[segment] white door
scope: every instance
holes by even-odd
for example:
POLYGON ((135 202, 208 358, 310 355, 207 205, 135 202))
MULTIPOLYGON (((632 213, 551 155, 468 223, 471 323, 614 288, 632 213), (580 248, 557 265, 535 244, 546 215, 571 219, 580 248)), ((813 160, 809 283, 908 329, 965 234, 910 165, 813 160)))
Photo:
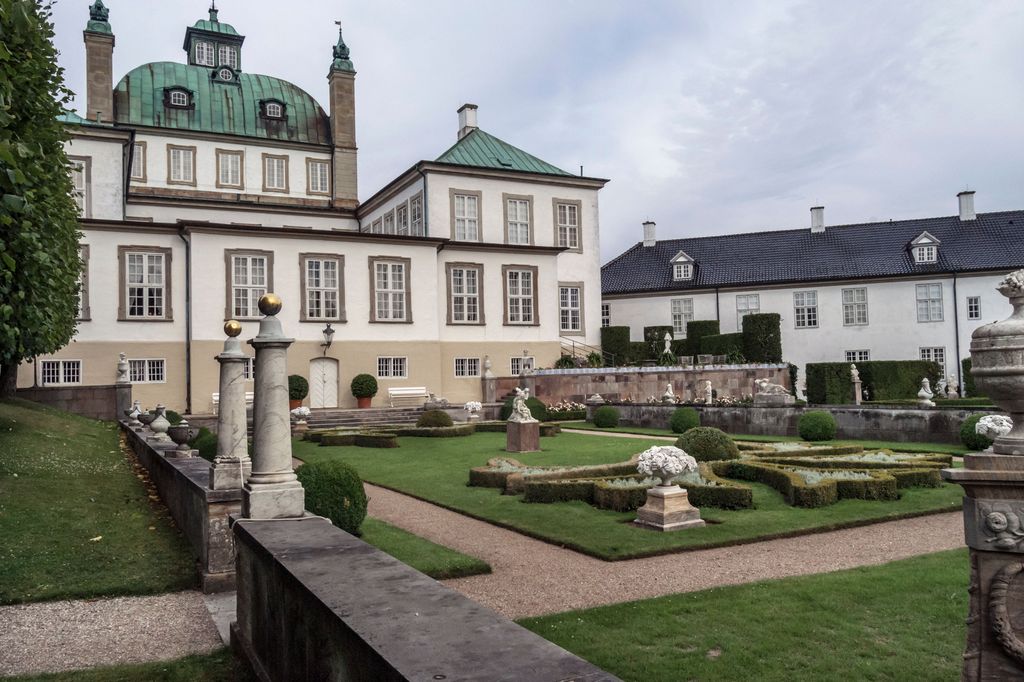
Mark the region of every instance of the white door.
POLYGON ((311 360, 309 381, 310 387, 310 408, 338 408, 338 379, 339 373, 337 360, 330 358, 318 358, 311 360))

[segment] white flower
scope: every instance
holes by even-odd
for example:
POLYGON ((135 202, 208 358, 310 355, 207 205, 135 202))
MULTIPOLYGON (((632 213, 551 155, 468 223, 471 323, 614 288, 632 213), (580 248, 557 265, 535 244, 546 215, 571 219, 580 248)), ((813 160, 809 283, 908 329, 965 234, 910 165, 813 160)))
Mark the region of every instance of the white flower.
POLYGON ((476 412, 482 410, 482 403, 478 401, 470 401, 465 404, 465 409, 469 412, 476 412))
POLYGON ((673 446, 655 446, 641 453, 637 460, 637 468, 639 473, 655 476, 661 478, 664 486, 673 477, 688 471, 697 471, 698 467, 696 460, 681 449, 673 446))
POLYGON ((1002 415, 986 415, 977 422, 975 429, 976 433, 993 440, 1010 432, 1013 427, 1013 423, 1011 419, 1002 415))
POLYGON ((303 406, 301 406, 292 410, 291 410, 290 414, 294 417, 298 419, 303 419, 308 417, 312 414, 310 408, 303 406))
POLYGON ((1024 269, 1009 273, 998 285, 997 290, 1009 297, 1015 297, 1024 295, 1024 269))

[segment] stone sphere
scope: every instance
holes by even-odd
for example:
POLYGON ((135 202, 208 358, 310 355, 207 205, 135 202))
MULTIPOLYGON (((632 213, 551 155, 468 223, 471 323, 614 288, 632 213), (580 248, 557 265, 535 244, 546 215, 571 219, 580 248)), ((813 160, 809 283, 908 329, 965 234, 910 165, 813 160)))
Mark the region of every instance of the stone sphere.
POLYGON ((260 297, 258 304, 260 312, 265 315, 276 315, 282 309, 282 301, 280 297, 273 293, 267 293, 260 297))
POLYGON ((228 320, 224 325, 224 331, 227 336, 232 337, 236 337, 242 332, 242 325, 236 320, 228 320))

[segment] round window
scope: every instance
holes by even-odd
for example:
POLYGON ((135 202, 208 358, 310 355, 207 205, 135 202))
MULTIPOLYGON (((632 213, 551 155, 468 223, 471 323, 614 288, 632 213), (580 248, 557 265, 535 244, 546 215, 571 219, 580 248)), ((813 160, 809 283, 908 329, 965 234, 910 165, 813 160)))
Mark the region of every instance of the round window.
POLYGON ((233 80, 233 73, 230 69, 222 68, 219 72, 219 79, 227 81, 233 80))

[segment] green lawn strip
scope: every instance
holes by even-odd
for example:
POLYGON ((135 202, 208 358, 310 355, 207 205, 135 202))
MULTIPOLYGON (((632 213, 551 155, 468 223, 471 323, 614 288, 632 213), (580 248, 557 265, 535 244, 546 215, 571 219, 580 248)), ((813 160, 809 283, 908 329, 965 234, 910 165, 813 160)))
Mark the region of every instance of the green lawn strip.
POLYGON ((491 569, 490 565, 483 561, 435 543, 380 520, 367 517, 361 527, 362 534, 361 539, 434 579, 441 580, 490 573, 491 569))
MULTIPOLYGON (((502 495, 497 489, 466 486, 469 468, 483 465, 492 457, 511 456, 504 452, 505 436, 500 433, 483 433, 457 439, 402 438, 398 449, 375 449, 339 446, 322 448, 314 443, 295 441, 294 456, 309 462, 338 457, 354 466, 364 480, 518 532, 607 560, 618 560, 803 534, 960 509, 963 491, 955 486, 905 489, 899 501, 844 500, 826 507, 811 509, 788 506, 777 492, 762 484, 751 484, 756 509, 729 511, 707 507, 701 510, 703 519, 716 523, 681 533, 659 533, 632 526, 636 514, 597 509, 586 503, 528 504, 519 496, 502 495)), ((618 462, 657 443, 640 439, 619 439, 567 433, 541 441, 542 453, 520 453, 514 457, 527 464, 579 465, 618 462)))
POLYGON ((521 620, 519 624, 629 682, 744 680, 774 681, 863 680, 955 680, 959 675, 965 638, 964 618, 967 611, 968 558, 966 550, 954 550, 864 568, 727 587, 521 620))
MULTIPOLYGON (((960 445, 936 443, 896 442, 865 440, 836 440, 817 443, 814 445, 860 445, 867 449, 887 449, 902 452, 919 452, 948 454, 960 456, 971 451, 960 445)), ((599 428, 588 422, 561 422, 562 428, 592 431, 668 437, 679 437, 668 430, 650 427, 622 426, 604 429, 599 428)), ((806 442, 796 436, 777 436, 742 434, 729 434, 735 441, 760 442, 806 442)))
POLYGON ((120 450, 117 429, 112 423, 91 420, 24 401, 0 402, 0 538, 0 604, 46 600, 157 593, 187 589, 195 585, 195 568, 188 544, 173 525, 164 507, 147 499, 147 491, 120 450))
POLYGON ((142 664, 122 665, 69 672, 11 678, 11 682, 135 682, 139 680, 151 682, 245 682, 255 679, 244 664, 235 659, 230 650, 225 648, 207 655, 194 655, 170 661, 142 664))

